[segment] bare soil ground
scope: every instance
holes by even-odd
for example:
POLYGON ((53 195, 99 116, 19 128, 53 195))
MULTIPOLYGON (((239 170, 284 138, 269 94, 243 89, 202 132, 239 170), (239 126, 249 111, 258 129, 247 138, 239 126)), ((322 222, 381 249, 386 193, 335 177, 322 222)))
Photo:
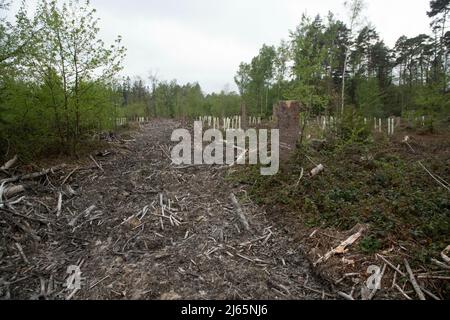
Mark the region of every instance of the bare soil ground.
POLYGON ((301 242, 285 227, 274 222, 263 209, 248 200, 245 190, 225 179, 228 168, 213 166, 173 166, 169 157, 171 144, 170 135, 181 123, 171 120, 158 120, 145 125, 128 139, 110 142, 109 154, 100 155, 40 178, 22 183, 26 188, 25 194, 4 201, 0 210, 0 298, 7 299, 318 299, 335 297, 325 283, 317 277, 304 255, 301 242), (68 290, 64 286, 68 277, 67 268, 72 265, 80 266, 83 279, 81 290, 68 290), (237 216, 230 198, 232 192, 239 198, 250 225, 250 231, 245 231, 237 216), (57 210, 60 192, 62 196, 61 211, 57 210))

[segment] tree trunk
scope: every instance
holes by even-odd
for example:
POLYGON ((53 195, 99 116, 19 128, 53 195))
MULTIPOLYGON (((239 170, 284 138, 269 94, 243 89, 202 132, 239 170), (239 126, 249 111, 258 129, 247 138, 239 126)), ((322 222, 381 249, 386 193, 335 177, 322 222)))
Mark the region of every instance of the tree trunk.
POLYGON ((61 62, 61 69, 63 81, 64 101, 65 122, 66 132, 65 137, 66 143, 69 139, 70 135, 70 122, 69 118, 68 101, 67 83, 67 79, 64 54, 63 47, 60 35, 59 30, 57 30, 57 38, 59 46, 59 51, 61 62))
POLYGON ((342 82, 341 101, 341 113, 342 117, 344 115, 345 101, 345 78, 349 56, 349 48, 347 48, 345 56, 343 71, 342 76, 342 82))

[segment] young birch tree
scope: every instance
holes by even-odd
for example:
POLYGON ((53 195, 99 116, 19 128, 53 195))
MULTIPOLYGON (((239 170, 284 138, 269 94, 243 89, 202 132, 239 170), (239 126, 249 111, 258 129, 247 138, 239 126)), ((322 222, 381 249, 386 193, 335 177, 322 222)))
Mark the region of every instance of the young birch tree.
MULTIPOLYGON (((355 31, 359 24, 361 19, 361 15, 365 5, 364 0, 351 0, 345 2, 344 6, 348 9, 349 15, 349 26, 350 40, 354 38, 355 31)), ((341 115, 343 115, 345 106, 345 93, 346 83, 345 79, 347 71, 348 65, 349 60, 351 52, 351 41, 347 46, 345 56, 342 75, 341 101, 341 115)))
POLYGON ((81 137, 82 110, 85 97, 90 95, 92 90, 96 85, 109 83, 121 69, 121 64, 125 55, 125 49, 121 44, 121 36, 117 38, 114 44, 108 47, 99 37, 99 19, 95 17, 96 10, 91 8, 89 1, 72 0, 60 4, 56 1, 41 0, 38 5, 37 16, 39 23, 39 37, 40 41, 36 46, 36 52, 31 56, 26 64, 28 69, 37 81, 44 83, 54 94, 56 98, 63 97, 59 100, 55 99, 54 108, 56 125, 61 133, 63 142, 70 143, 74 151, 81 137))

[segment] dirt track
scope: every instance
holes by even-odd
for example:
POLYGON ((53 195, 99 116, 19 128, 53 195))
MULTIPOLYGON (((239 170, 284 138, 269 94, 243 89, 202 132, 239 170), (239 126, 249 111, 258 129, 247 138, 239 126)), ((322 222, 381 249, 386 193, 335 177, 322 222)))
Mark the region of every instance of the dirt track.
MULTIPOLYGON (((89 166, 78 169, 66 181, 78 194, 70 198, 65 192, 61 215, 57 218, 47 209, 39 208, 39 217, 46 217, 47 227, 35 223, 30 225, 43 240, 37 243, 24 236, 3 237, 5 250, 1 252, 0 277, 7 284, 10 298, 83 299, 317 299, 328 297, 321 293, 326 290, 316 278, 300 249, 301 245, 271 221, 263 211, 247 200, 245 191, 225 181, 227 169, 215 166, 175 167, 169 159, 171 132, 181 124, 170 120, 162 120, 144 125, 140 131, 133 133, 134 140, 111 148, 112 154, 95 158, 102 170, 96 166, 89 166), (84 279, 81 291, 72 292, 64 289, 66 270, 69 265, 80 265, 84 279), (231 192, 241 199, 241 204, 249 220, 251 231, 244 231, 230 199, 231 192), (14 240, 21 243, 30 264, 25 263, 14 247, 14 240), (83 214, 89 206, 92 210, 83 214)), ((57 190, 64 191, 66 187, 57 185, 74 169, 70 167, 62 173, 58 180, 39 188, 29 201, 35 203, 39 201, 49 207, 56 206, 57 190)))

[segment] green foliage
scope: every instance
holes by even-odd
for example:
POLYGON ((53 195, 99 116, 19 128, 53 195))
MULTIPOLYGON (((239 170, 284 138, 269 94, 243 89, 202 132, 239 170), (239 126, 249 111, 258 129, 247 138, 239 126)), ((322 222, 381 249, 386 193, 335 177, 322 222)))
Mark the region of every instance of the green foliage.
POLYGON ((381 247, 381 242, 376 237, 372 236, 368 236, 368 237, 363 238, 360 243, 360 249, 365 253, 369 254, 373 254, 379 251, 381 247))
POLYGON ((371 117, 378 117, 378 118, 383 116, 383 103, 378 81, 377 79, 372 78, 370 79, 363 79, 359 80, 356 90, 356 99, 360 112, 365 115, 371 117))
POLYGON ((323 63, 328 53, 328 48, 324 39, 324 27, 319 16, 312 21, 304 15, 301 23, 297 28, 295 32, 291 32, 293 62, 294 60, 293 73, 296 79, 290 86, 287 94, 288 98, 301 101, 304 105, 310 107, 315 114, 323 113, 329 102, 327 95, 322 86, 323 63))
POLYGON ((441 90, 435 85, 433 86, 422 86, 417 88, 412 95, 413 105, 414 103, 413 110, 417 110, 426 115, 441 117, 450 114, 450 93, 442 94, 441 90))
POLYGON ((119 110, 121 115, 128 118, 141 117, 162 117, 195 118, 206 115, 219 116, 232 116, 240 113, 240 104, 241 100, 240 96, 233 92, 227 92, 223 91, 219 94, 213 93, 206 96, 198 83, 188 83, 184 85, 180 85, 174 80, 170 82, 163 81, 159 82, 154 78, 151 78, 151 87, 147 86, 142 79, 136 78, 132 83, 130 78, 126 78, 119 86, 117 90, 121 97, 120 106, 119 110))
MULTIPOLYGON (((427 131, 432 132, 436 125, 433 119, 445 119, 450 113, 448 56, 450 40, 446 27, 450 10, 448 0, 432 0, 428 14, 432 21, 434 35, 422 34, 412 38, 400 37, 393 49, 388 48, 372 26, 358 26, 364 2, 359 0, 350 1, 350 22, 348 26, 329 13, 326 20, 319 16, 313 18, 303 15, 297 28, 290 32, 288 41, 281 41, 279 47, 264 45, 249 63, 241 63, 235 79, 240 95, 226 90, 220 93, 205 95, 198 83, 179 84, 175 81, 159 81, 152 76, 149 84, 138 78, 133 81, 128 77, 119 83, 115 78, 120 70, 125 53, 119 36, 112 46, 107 46, 99 36, 98 18, 88 1, 78 0, 57 1, 53 0, 39 0, 34 12, 29 13, 23 4, 16 13, 14 23, 5 19, 8 1, 0 0, 0 120, 1 146, 11 144, 19 151, 31 153, 51 146, 67 152, 74 152, 81 142, 94 132, 113 128, 117 117, 174 117, 193 118, 201 115, 228 116, 239 113, 242 102, 246 105, 248 114, 266 116, 272 114, 272 106, 280 100, 296 99, 302 102, 304 110, 310 116, 337 113, 342 102, 346 103, 345 109, 356 110, 358 115, 369 117, 383 117, 413 113, 427 116, 427 131), (345 89, 341 98, 341 87, 345 89)), ((352 116, 346 115, 340 132, 342 140, 349 143, 366 141, 366 129, 352 116)))
POLYGON ((266 115, 271 114, 274 97, 280 92, 279 88, 277 93, 277 88, 272 85, 274 78, 276 78, 278 86, 280 86, 283 80, 283 73, 286 69, 286 57, 287 49, 283 45, 278 51, 272 46, 263 45, 260 50, 259 55, 253 58, 250 64, 241 63, 235 79, 237 85, 243 101, 246 105, 248 114, 257 115, 266 115), (279 58, 282 60, 277 60, 279 58))
POLYGON ((399 38, 394 48, 388 48, 374 28, 370 26, 361 26, 360 18, 364 5, 364 1, 354 0, 347 3, 349 11, 349 26, 338 20, 330 13, 325 21, 319 16, 313 18, 303 15, 297 28, 290 32, 290 42, 282 41, 277 48, 264 46, 251 63, 241 63, 235 79, 241 95, 251 113, 270 113, 270 106, 266 112, 262 112, 261 104, 264 100, 263 86, 269 106, 280 100, 298 99, 312 115, 321 114, 342 114, 338 110, 353 106, 357 107, 358 112, 367 117, 380 117, 399 116, 406 111, 419 111, 440 118, 450 115, 448 52, 450 47, 450 33, 446 31, 446 23, 449 19, 450 10, 448 0, 438 0, 430 2, 431 10, 428 14, 432 19, 433 35, 422 34, 411 38, 403 36, 399 38), (344 100, 345 107, 340 106, 344 100))
MULTIPOLYGON (((35 156, 50 149, 66 152, 74 152, 81 141, 94 132, 111 128, 114 123, 114 76, 120 71, 125 49, 120 44, 120 36, 114 45, 107 47, 99 37, 98 20, 95 16, 95 10, 90 8, 89 2, 71 1, 63 3, 41 0, 38 4, 34 15, 27 14, 24 5, 19 9, 14 26, 9 24, 1 30, 7 33, 5 46, 9 49, 0 62, 0 68, 4 71, 0 75, 0 107, 2 111, 0 130, 2 138, 8 141, 24 158, 35 156)), ((0 34, 0 41, 5 37, 0 34)))
POLYGON ((363 118, 360 114, 349 108, 345 110, 344 116, 338 126, 338 131, 340 139, 337 143, 341 146, 356 144, 365 145, 370 145, 372 137, 371 132, 368 125, 365 124, 363 118))

